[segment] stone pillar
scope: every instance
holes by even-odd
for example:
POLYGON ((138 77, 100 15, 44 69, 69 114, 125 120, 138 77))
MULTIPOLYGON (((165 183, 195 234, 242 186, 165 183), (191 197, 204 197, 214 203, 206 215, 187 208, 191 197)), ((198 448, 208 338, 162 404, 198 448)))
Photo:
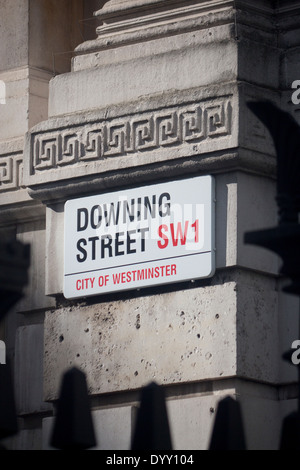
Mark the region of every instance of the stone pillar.
POLYGON ((248 448, 278 448, 282 413, 295 404, 278 398, 292 395, 295 371, 281 362, 281 354, 289 345, 291 329, 297 329, 298 300, 282 294, 278 277, 279 261, 272 253, 243 244, 244 232, 275 225, 277 221, 275 194, 276 163, 274 146, 269 135, 246 106, 246 101, 268 98, 279 105, 282 97, 281 80, 282 56, 278 41, 279 36, 276 20, 290 35, 293 11, 275 9, 270 1, 245 1, 110 0, 96 14, 99 24, 96 38, 77 46, 71 72, 54 77, 50 82, 48 119, 32 128, 26 137, 24 182, 31 197, 46 206, 46 294, 57 302, 45 313, 44 400, 51 402, 57 399, 62 373, 71 366, 79 366, 87 375, 92 402, 99 410, 94 414, 99 430, 99 448, 113 449, 128 448, 130 441, 114 431, 126 422, 127 431, 131 428, 139 389, 153 380, 166 386, 172 431, 175 449, 207 449, 217 401, 228 393, 242 401, 248 448), (216 186, 216 273, 212 278, 155 288, 70 301, 63 297, 64 203, 70 199, 198 175, 213 175, 216 186), (100 420, 109 417, 110 427, 102 429, 100 420))
POLYGON ((79 21, 83 18, 83 0, 69 0, 62 2, 55 0, 16 0, 12 2, 1 0, 0 5, 1 26, 0 31, 0 218, 0 236, 7 234, 31 245, 31 263, 28 283, 24 297, 9 313, 5 319, 5 324, 0 325, 1 339, 5 341, 8 356, 13 367, 17 409, 20 419, 20 434, 8 445, 12 448, 21 449, 41 448, 41 417, 52 410, 52 405, 44 402, 42 394, 43 386, 43 323, 45 310, 56 304, 53 299, 45 296, 45 221, 46 207, 41 201, 32 199, 28 193, 23 177, 23 169, 27 162, 28 155, 24 154, 24 137, 31 127, 48 118, 48 104, 49 82, 53 75, 69 71, 71 66, 71 52, 82 40, 79 21), (33 415, 38 426, 33 430, 31 422, 33 415))

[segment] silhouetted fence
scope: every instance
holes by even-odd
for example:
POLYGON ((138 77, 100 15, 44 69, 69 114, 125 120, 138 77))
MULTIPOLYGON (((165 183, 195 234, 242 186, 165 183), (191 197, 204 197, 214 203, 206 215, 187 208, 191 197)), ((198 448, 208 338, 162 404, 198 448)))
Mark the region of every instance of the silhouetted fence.
MULTIPOLYGON (((64 450, 84 450, 91 449, 97 445, 93 424, 85 373, 74 367, 65 373, 63 377, 52 434, 49 443, 53 448, 64 450)), ((172 451, 172 440, 164 392, 164 388, 153 382, 141 389, 140 405, 138 412, 130 450, 137 451, 157 450, 172 451)), ((243 422, 239 403, 229 396, 219 402, 210 444, 210 450, 246 450, 243 422)), ((14 399, 14 394, 9 365, 0 365, 0 440, 10 437, 18 433, 17 420, 14 399)))

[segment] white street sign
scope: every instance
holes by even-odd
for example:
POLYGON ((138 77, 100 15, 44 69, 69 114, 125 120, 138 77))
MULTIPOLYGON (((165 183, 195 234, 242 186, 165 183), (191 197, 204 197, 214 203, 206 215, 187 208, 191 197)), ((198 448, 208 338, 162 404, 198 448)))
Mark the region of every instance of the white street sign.
POLYGON ((215 208, 214 179, 210 175, 191 178, 81 198, 67 201, 65 205, 64 276, 64 296, 69 299, 84 297, 117 291, 133 289, 209 277, 214 274, 215 266, 214 224, 215 208))

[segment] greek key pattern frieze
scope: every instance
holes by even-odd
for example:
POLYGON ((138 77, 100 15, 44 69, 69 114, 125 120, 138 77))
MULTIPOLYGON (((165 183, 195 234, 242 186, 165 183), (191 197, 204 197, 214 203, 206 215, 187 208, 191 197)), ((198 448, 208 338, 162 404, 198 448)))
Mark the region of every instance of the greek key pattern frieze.
POLYGON ((19 189, 22 187, 23 167, 23 159, 22 154, 17 154, 15 155, 11 155, 0 157, 0 192, 11 191, 19 189))
POLYGON ((230 97, 225 97, 194 104, 194 103, 179 107, 130 116, 126 118, 118 118, 93 122, 80 126, 75 126, 68 129, 59 129, 32 135, 31 148, 31 174, 70 165, 114 157, 140 153, 166 147, 179 146, 186 143, 207 141, 230 135, 232 122, 232 110, 230 97))

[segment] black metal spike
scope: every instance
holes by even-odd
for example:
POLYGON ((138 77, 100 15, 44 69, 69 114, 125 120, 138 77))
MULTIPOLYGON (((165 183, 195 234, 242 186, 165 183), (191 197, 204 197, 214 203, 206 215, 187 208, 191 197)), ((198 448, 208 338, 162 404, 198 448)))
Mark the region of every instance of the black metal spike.
POLYGON ((231 397, 228 396, 219 402, 211 438, 209 450, 215 451, 218 450, 246 450, 246 442, 244 432, 243 421, 239 403, 231 397))
POLYGON ((164 392, 163 388, 154 382, 153 382, 142 389, 141 394, 140 407, 138 411, 136 424, 131 447, 132 450, 172 450, 172 443, 164 392))
POLYGON ((18 432, 18 426, 16 410, 14 392, 13 384, 10 367, 9 363, 5 364, 1 364, 0 367, 0 439, 8 438, 14 435, 18 432))
POLYGON ((298 412, 294 412, 285 417, 283 421, 281 432, 280 446, 280 450, 300 450, 300 417, 298 412))
POLYGON ((63 377, 60 394, 57 406, 57 413, 50 443, 54 448, 65 450, 81 450, 91 448, 96 446, 96 442, 90 407, 86 378, 85 374, 75 367, 65 373, 63 377))

